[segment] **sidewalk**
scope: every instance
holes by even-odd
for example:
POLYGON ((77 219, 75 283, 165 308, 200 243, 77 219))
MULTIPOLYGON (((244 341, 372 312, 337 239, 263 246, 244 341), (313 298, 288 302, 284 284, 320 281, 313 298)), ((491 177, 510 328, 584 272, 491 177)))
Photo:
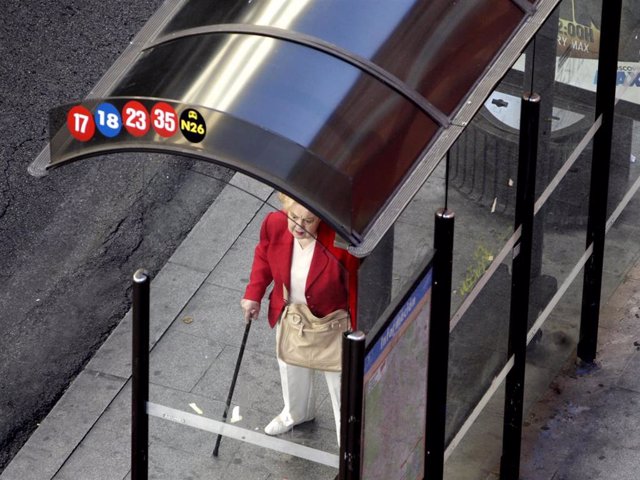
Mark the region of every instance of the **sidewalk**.
POLYGON ((640 260, 628 272, 625 280, 602 307, 601 312, 598 355, 595 366, 582 365, 574 361, 568 363, 542 399, 532 410, 525 424, 521 476, 522 480, 637 480, 640 476, 640 348, 640 260))
MULTIPOLYGON (((243 331, 239 303, 248 275, 261 220, 269 208, 262 203, 272 195, 272 189, 241 175, 236 175, 151 284, 151 328, 150 401, 204 419, 221 419, 243 331)), ((638 319, 640 299, 640 262, 634 257, 635 266, 603 307, 598 365, 594 371, 567 365, 540 402, 536 403, 524 427, 522 479, 533 480, 601 480, 639 478, 640 422, 637 412, 640 401, 640 382, 634 374, 640 362, 638 319)), ((0 480, 130 480, 131 316, 130 311, 2 474, 0 480)), ((158 479, 291 480, 333 479, 338 472, 335 468, 224 437, 218 458, 210 456, 217 435, 151 416, 149 436, 149 477, 158 479)), ((243 419, 234 424, 258 434, 282 406, 275 351, 274 333, 263 318, 252 326, 233 402, 243 419)), ((481 422, 448 462, 447 480, 475 479, 494 478, 499 459, 490 447, 500 435, 502 399, 498 394, 487 408, 489 423, 481 422)), ((316 420, 280 437, 332 455, 338 455, 330 402, 322 384, 318 387, 323 396, 316 420)), ((430 229, 407 224, 401 228, 428 234, 430 229)), ((421 199, 420 211, 434 211, 432 202, 421 199)), ((409 216, 432 224, 431 214, 409 216)), ((439 201, 439 193, 430 190, 429 194, 439 201)), ((412 258, 402 258, 406 265, 412 258)))
MULTIPOLYGON (((239 303, 249 271, 260 223, 268 208, 262 203, 272 194, 272 189, 243 175, 236 175, 226 187, 151 284, 150 379, 150 402, 213 419, 221 420, 244 328, 239 303), (253 192, 257 199, 242 191, 253 192)), ((1 480, 121 480, 130 478, 131 316, 130 311, 1 475, 1 480)), ((209 478, 246 480, 289 477, 315 479, 334 478, 338 470, 320 464, 224 438, 217 458, 210 456, 217 435, 150 416, 149 441, 149 477, 169 480, 209 478)), ((251 329, 232 405, 240 405, 241 420, 236 426, 259 432, 281 408, 281 395, 275 354, 275 335, 263 317, 251 329)), ((333 415, 327 393, 322 399, 316 420, 280 437, 337 455, 333 415)))

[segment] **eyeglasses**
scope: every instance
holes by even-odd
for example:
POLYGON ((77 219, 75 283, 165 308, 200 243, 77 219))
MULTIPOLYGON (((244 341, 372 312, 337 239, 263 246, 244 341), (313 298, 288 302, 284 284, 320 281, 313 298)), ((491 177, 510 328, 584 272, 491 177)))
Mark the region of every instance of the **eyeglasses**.
POLYGON ((319 220, 318 217, 308 218, 310 217, 302 218, 301 218, 295 215, 289 214, 288 218, 295 223, 302 226, 309 226, 313 224, 319 220))

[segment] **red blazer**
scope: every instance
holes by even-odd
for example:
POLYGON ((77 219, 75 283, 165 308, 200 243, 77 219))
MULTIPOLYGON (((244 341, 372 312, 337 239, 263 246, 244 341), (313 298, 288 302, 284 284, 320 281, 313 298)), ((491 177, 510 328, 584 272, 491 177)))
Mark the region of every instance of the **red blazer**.
MULTIPOLYGON (((305 289, 307 303, 312 312, 317 316, 322 317, 338 309, 348 309, 351 315, 352 326, 355 330, 356 312, 358 259, 343 249, 334 246, 335 232, 325 223, 321 222, 317 232, 317 241, 312 259, 305 289)), ((275 326, 284 307, 283 284, 290 290, 290 275, 294 236, 287 230, 287 215, 282 211, 269 213, 262 223, 259 242, 255 249, 253 263, 249 281, 243 298, 260 302, 272 280, 274 286, 269 298, 268 320, 271 327, 275 326)))

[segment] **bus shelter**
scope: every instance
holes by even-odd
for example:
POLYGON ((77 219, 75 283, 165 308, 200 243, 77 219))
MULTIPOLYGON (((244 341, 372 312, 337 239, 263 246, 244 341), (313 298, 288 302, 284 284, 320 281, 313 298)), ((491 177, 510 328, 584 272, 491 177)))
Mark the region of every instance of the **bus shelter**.
POLYGON ((45 151, 29 168, 35 175, 73 160, 103 153, 138 149, 181 153, 228 165, 292 195, 332 225, 357 256, 367 256, 432 170, 499 80, 503 76, 557 2, 504 1, 464 3, 408 1, 396 2, 335 2, 319 1, 226 3, 194 1, 166 2, 86 100, 94 110, 110 96, 114 110, 121 111, 126 101, 136 98, 140 102, 118 118, 125 127, 110 129, 107 118, 111 109, 106 105, 90 138, 79 122, 76 136, 66 127, 65 113, 53 115, 51 156, 45 151), (139 116, 146 117, 161 100, 170 107, 158 106, 154 112, 176 112, 175 128, 135 127, 139 116))
MULTIPOLYGON (((393 227, 488 97, 557 7, 559 0, 515 0, 460 2, 407 0, 390 2, 312 0, 227 2, 167 1, 86 99, 51 111, 49 145, 28 169, 36 177, 74 161, 107 154, 135 151, 174 153, 230 167, 290 196, 317 214, 339 234, 336 245, 362 260, 358 280, 358 331, 344 338, 341 444, 339 454, 257 434, 143 400, 142 416, 153 415, 277 450, 338 468, 340 478, 390 478, 443 478, 443 463, 477 409, 468 405, 446 433, 449 335, 479 292, 474 291, 450 321, 453 236, 453 213, 447 209, 447 196, 436 216, 433 244, 436 253, 424 250, 393 287, 385 263, 393 246, 393 227), (390 445, 376 445, 373 439, 386 429, 383 419, 392 400, 367 403, 367 392, 406 394, 401 389, 409 384, 421 391, 412 414, 401 418, 396 434, 412 423, 417 433, 411 444, 387 462, 377 453, 390 445), (382 381, 385 362, 407 364, 411 355, 414 366, 399 387, 382 381), (379 462, 398 470, 382 471, 379 462), (399 345, 395 354, 384 348, 399 345)), ((524 351, 535 332, 517 319, 528 318, 534 207, 540 97, 526 92, 522 101, 517 171, 513 175, 517 188, 514 232, 490 268, 476 275, 481 289, 510 251, 514 254, 510 315, 506 315, 508 341, 496 375, 487 387, 490 392, 506 377, 502 478, 517 478, 524 374, 524 351)), ((144 290, 140 296, 136 317, 148 315, 144 290)), ((273 195, 261 201, 265 211, 278 211, 273 195)), ((617 22, 603 18, 602 32, 617 22)), ((147 278, 139 271, 133 281, 144 284, 147 278)), ((133 478, 143 478, 144 465, 133 478)))

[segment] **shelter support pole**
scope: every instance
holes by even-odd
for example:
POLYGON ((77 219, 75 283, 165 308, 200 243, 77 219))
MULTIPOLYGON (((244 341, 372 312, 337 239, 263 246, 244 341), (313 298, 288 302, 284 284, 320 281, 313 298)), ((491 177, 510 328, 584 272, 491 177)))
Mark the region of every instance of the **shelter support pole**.
POLYGON ((540 96, 534 93, 529 93, 522 96, 520 124, 519 158, 515 215, 515 229, 522 227, 520 240, 514 245, 513 252, 508 354, 508 358, 514 357, 514 365, 506 377, 502 456, 500 468, 500 480, 518 480, 519 476, 523 411, 528 316, 532 253, 533 224, 535 197, 536 167, 540 106, 540 96))
POLYGON ((602 116, 602 125, 594 135, 586 245, 593 244, 593 252, 585 266, 583 288, 580 330, 577 354, 580 359, 590 363, 594 361, 596 356, 604 253, 607 208, 614 116, 618 53, 622 4, 622 0, 610 0, 602 10, 600 45, 595 116, 602 116))
POLYGON ((343 348, 341 394, 341 423, 340 442, 339 475, 340 480, 361 480, 361 450, 363 419, 363 389, 365 342, 365 334, 361 331, 350 332, 343 335, 343 348))
MULTIPOLYGON (((555 173, 551 141, 552 137, 553 114, 556 80, 556 69, 558 45, 558 28, 560 8, 555 8, 552 13, 537 32, 533 40, 527 48, 525 58, 525 84, 524 91, 536 91, 541 93, 540 108, 540 115, 541 119, 536 170, 536 189, 540 192, 544 190, 555 173)), ((536 219, 534 223, 532 253, 532 279, 542 275, 542 264, 544 240, 544 218, 547 214, 548 207, 544 206, 536 214, 536 219)))
POLYGON ((455 217, 453 212, 445 209, 440 209, 435 213, 434 246, 436 250, 433 268, 433 280, 429 334, 426 415, 425 450, 425 479, 438 480, 443 479, 444 465, 446 410, 448 371, 449 341, 453 247, 455 217))
POLYGON ((150 278, 147 272, 143 270, 138 270, 133 274, 132 341, 132 427, 131 450, 131 480, 146 480, 148 476, 148 416, 146 410, 149 394, 149 346, 150 278))

